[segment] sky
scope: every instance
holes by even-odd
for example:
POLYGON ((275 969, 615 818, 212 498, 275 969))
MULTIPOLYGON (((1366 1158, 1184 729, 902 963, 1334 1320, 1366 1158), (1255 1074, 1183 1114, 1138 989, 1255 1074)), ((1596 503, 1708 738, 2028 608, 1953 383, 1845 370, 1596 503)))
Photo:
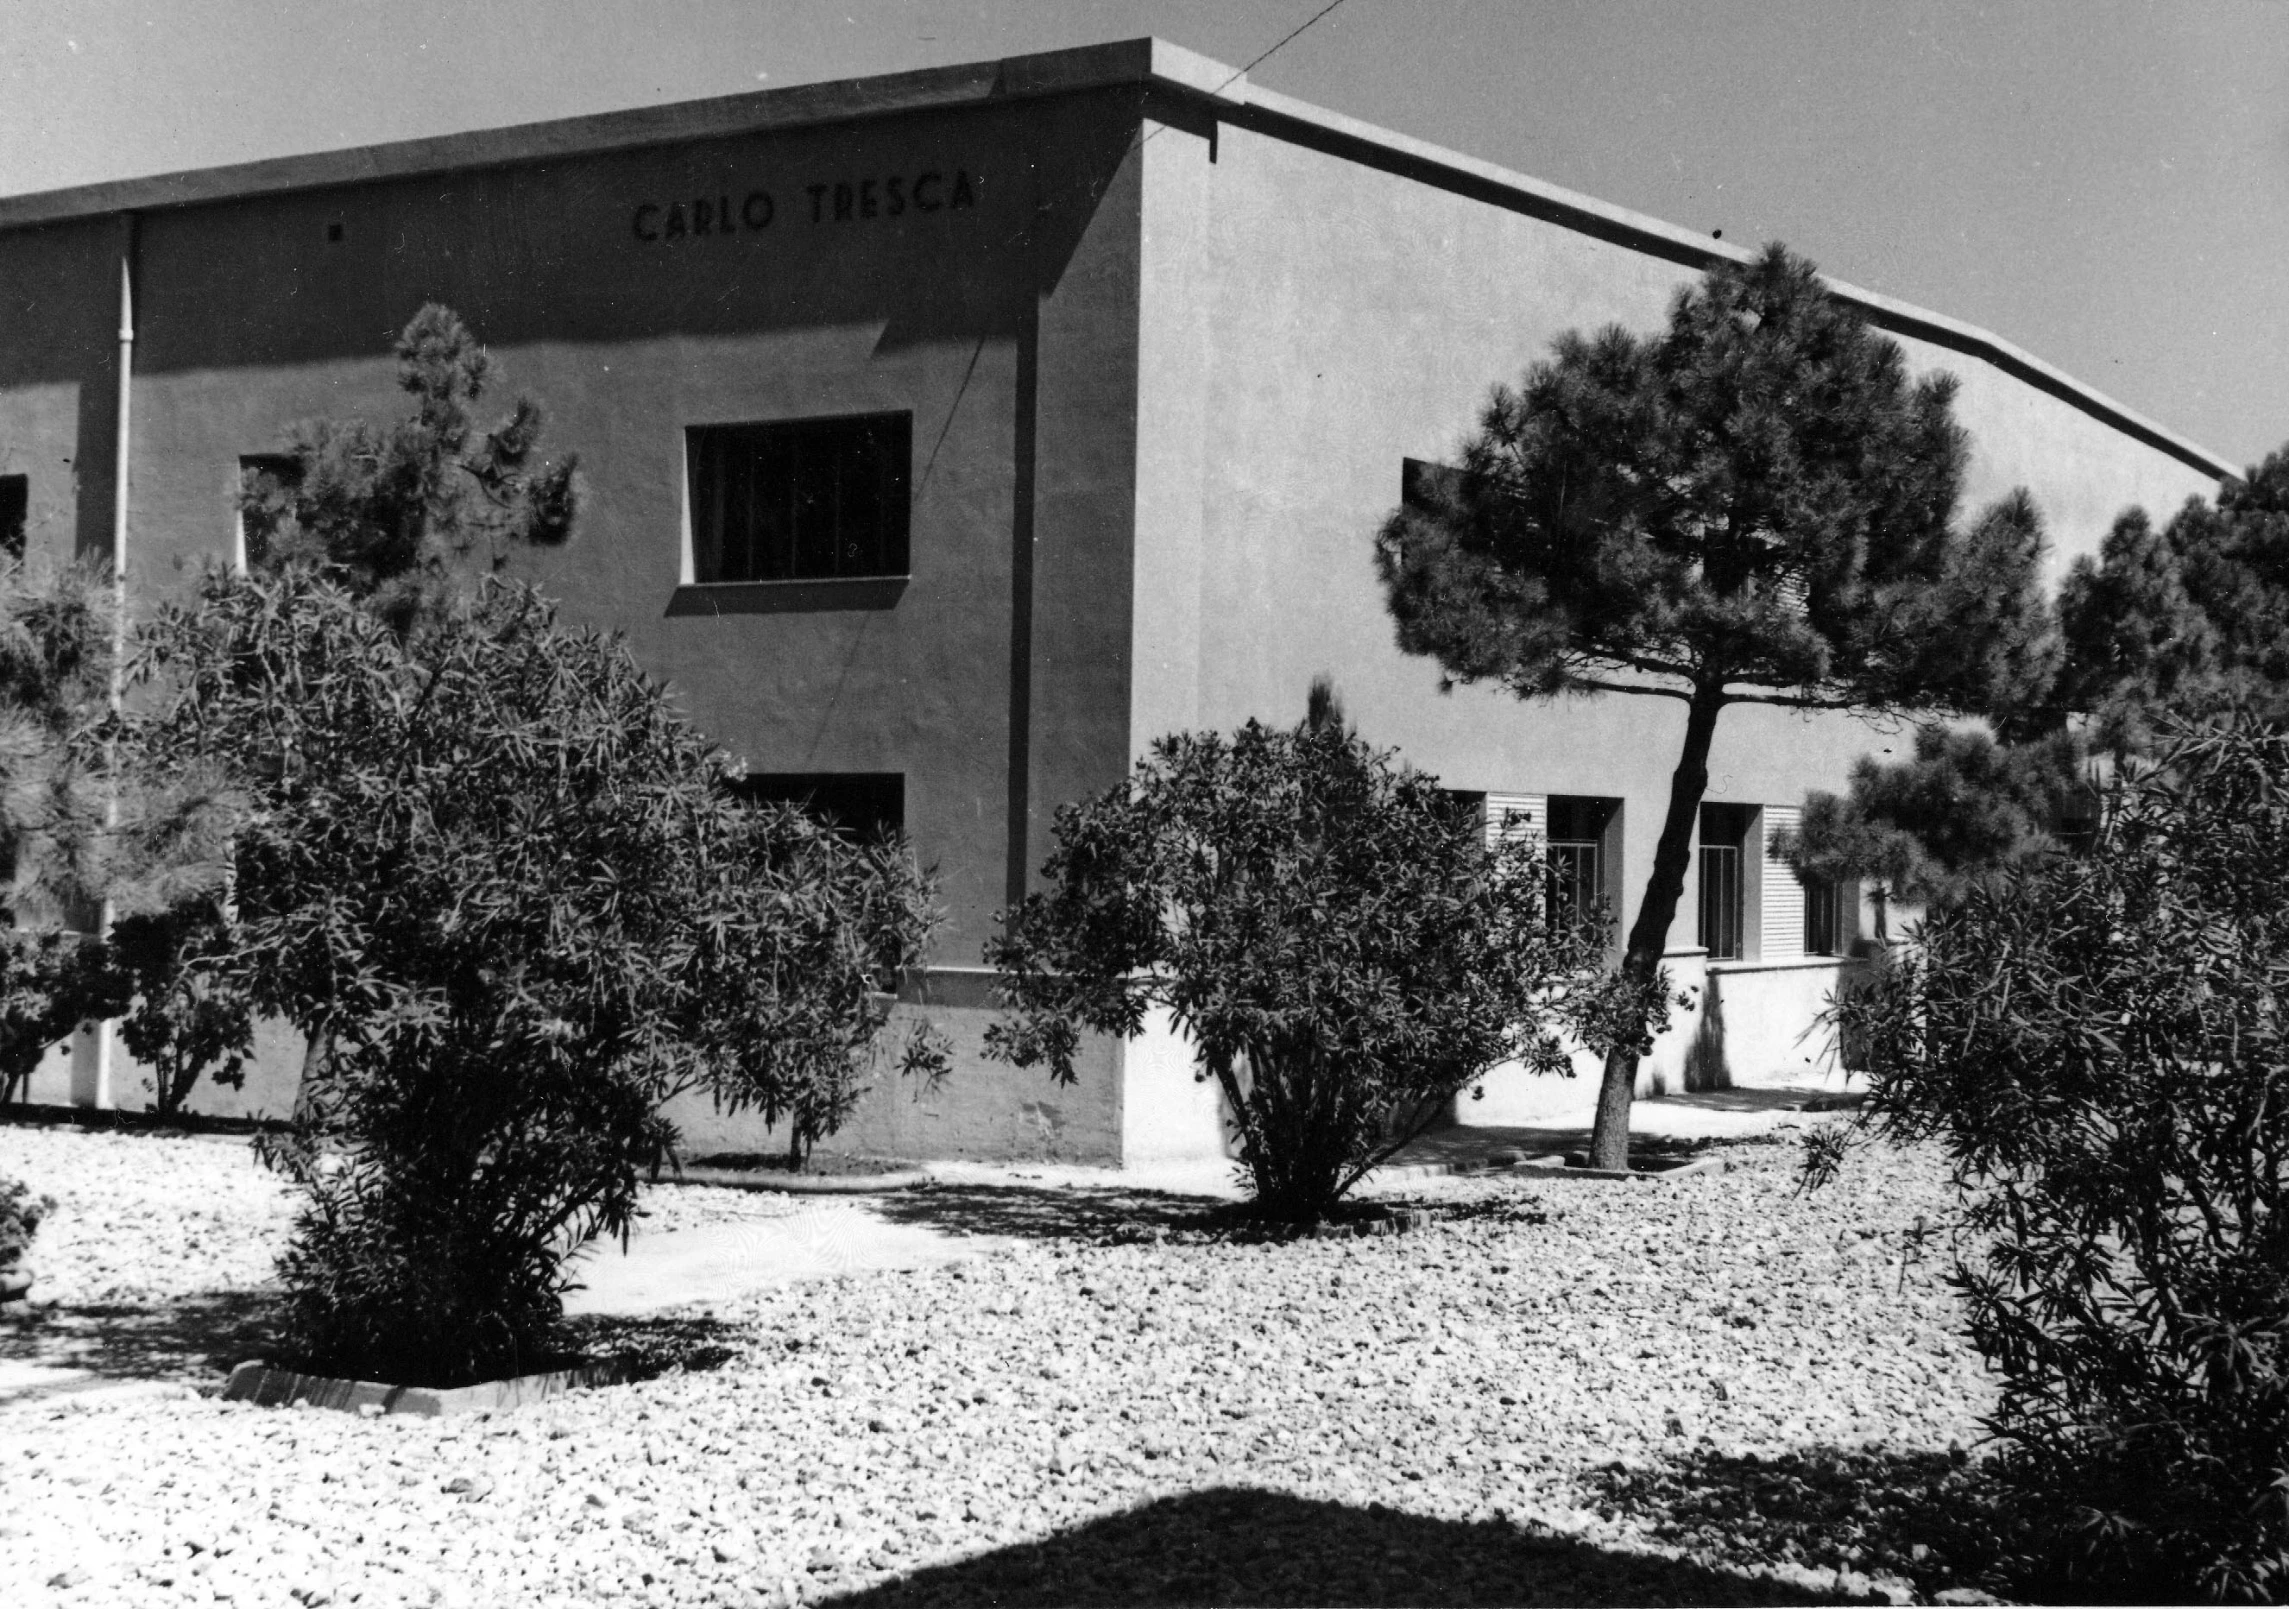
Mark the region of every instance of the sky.
POLYGON ((1155 34, 1238 67, 1269 88, 1740 244, 1782 240, 1837 277, 1983 326, 2239 465, 2289 443, 2289 0, 1899 0, 1883 5, 1801 0, 1336 0, 1258 0, 163 0, 0 0, 0 194, 1155 34))

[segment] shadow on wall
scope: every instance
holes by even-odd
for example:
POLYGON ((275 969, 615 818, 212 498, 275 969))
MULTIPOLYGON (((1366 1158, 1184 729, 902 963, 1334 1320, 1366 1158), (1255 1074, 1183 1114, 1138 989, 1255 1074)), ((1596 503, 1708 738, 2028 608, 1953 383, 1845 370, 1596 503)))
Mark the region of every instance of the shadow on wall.
POLYGON ((1626 1553, 1497 1521, 1454 1521, 1227 1486, 1166 1498, 1050 1537, 919 1572, 870 1590, 826 1600, 845 1609, 932 1605, 1453 1604, 1775 1604, 1875 1601, 1654 1556, 1626 1553))
MULTIPOLYGON (((1731 1088, 1733 1079, 1726 1053, 1724 999, 1719 975, 1713 973, 1706 976, 1702 989, 1702 1009, 1684 1061, 1683 1086, 1685 1093, 1731 1088)), ((1655 1094, 1664 1093, 1657 1074, 1655 1094)))

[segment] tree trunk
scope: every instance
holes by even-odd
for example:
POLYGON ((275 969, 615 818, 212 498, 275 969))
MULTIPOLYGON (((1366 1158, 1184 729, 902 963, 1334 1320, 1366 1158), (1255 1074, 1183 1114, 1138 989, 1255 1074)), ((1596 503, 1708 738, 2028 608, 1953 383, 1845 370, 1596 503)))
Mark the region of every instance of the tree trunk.
MULTIPOLYGON (((1700 805, 1708 785, 1707 763, 1717 719, 1725 701, 1721 684, 1696 686, 1690 702, 1682 753, 1672 779, 1670 796, 1647 887, 1628 937, 1621 973, 1640 998, 1650 996, 1692 860, 1700 805)), ((1610 1048, 1604 1064, 1589 1159, 1594 1168, 1622 1169, 1628 1166, 1629 1120, 1640 1056, 1635 1040, 1610 1048)))

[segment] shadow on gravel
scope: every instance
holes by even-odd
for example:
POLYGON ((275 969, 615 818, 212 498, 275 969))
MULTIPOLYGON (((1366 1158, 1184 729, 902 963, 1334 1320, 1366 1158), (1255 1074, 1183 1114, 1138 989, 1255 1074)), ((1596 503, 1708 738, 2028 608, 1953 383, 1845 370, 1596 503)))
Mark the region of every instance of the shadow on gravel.
POLYGON ((825 1601, 839 1609, 894 1609, 934 1605, 1533 1605, 1731 1605, 1874 1601, 1670 1560, 1611 1551, 1576 1539, 1531 1533, 1503 1522, 1455 1522, 1248 1489, 1220 1488, 1163 1499, 1044 1540, 919 1572, 872 1589, 825 1601))
POLYGON ((2006 1500, 1975 1463, 1944 1452, 1815 1448, 1774 1457, 1696 1451, 1645 1469, 1607 1465, 1581 1477, 1596 1499, 1646 1523, 1664 1541, 1689 1545, 1703 1532, 1724 1537, 1727 1554, 1751 1562, 1892 1574, 1912 1581, 1923 1597, 1952 1588, 1975 1588, 2039 1602, 2052 1596, 2037 1583, 2005 1575, 2010 1538, 2017 1529, 2006 1500))
POLYGON ((1148 1238, 1157 1231, 1208 1229, 1236 1222, 1235 1203, 1165 1191, 1097 1187, 1041 1188, 1000 1185, 935 1184, 869 1199, 870 1208, 888 1222, 926 1227, 947 1233, 1095 1243, 1127 1237, 1148 1238))
POLYGON ((673 1372, 698 1373, 714 1371, 753 1349, 755 1334, 754 1324, 736 1325, 709 1316, 585 1315, 565 1321, 571 1349, 590 1358, 625 1357, 633 1362, 636 1378, 649 1378, 673 1372))
MULTIPOLYGON (((217 1385, 237 1363, 276 1355, 277 1292, 268 1290, 201 1293, 153 1306, 113 1304, 60 1305, 8 1312, 0 1321, 0 1360, 87 1370, 104 1377, 217 1385)), ((594 1316, 567 1322, 573 1349, 592 1357, 627 1356, 634 1360, 639 1377, 717 1369, 752 1346, 753 1332, 705 1316, 594 1316)))
POLYGON ((91 1303, 12 1310, 0 1322, 0 1359, 86 1369, 102 1376, 209 1384, 240 1362, 265 1356, 273 1344, 277 1293, 261 1289, 207 1292, 149 1305, 91 1303))

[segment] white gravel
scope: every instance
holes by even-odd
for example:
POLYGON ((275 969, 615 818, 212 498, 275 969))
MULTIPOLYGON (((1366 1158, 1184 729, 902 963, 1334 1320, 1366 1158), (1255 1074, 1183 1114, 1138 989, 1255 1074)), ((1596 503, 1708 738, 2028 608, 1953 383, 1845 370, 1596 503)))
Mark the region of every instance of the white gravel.
MULTIPOLYGON (((1819 1197, 1795 1195, 1792 1145, 1736 1146, 1737 1171, 1652 1185, 1474 1179, 1415 1193, 1461 1211, 1423 1232, 1374 1240, 1117 1244, 1045 1234, 1038 1199, 1001 1227, 1031 1237, 1015 1252, 948 1270, 850 1274, 624 1331, 710 1366, 485 1419, 426 1420, 248 1408, 190 1394, 107 1401, 60 1398, 0 1408, 0 1578, 12 1603, 785 1603, 860 1593, 869 1602, 1804 1601, 1952 1586, 1944 1550, 1907 1563, 1908 1489, 1973 1440, 1991 1392, 1932 1259, 1903 1256, 1913 1226, 1945 1213, 1944 1183, 1930 1157, 1863 1157, 1819 1197)), ((262 1284, 287 1226, 289 1199, 238 1144, 0 1127, 0 1163, 60 1200, 33 1249, 55 1309, 0 1320, 0 1359, 76 1360, 146 1378, 211 1381, 259 1324, 262 1284)), ((689 1188, 653 1193, 663 1212, 693 1223, 792 1210, 783 1198, 689 1188)), ((913 1218, 940 1210, 926 1193, 888 1209, 913 1218)), ((973 1190, 959 1204, 964 1228, 992 1210, 973 1190)))

